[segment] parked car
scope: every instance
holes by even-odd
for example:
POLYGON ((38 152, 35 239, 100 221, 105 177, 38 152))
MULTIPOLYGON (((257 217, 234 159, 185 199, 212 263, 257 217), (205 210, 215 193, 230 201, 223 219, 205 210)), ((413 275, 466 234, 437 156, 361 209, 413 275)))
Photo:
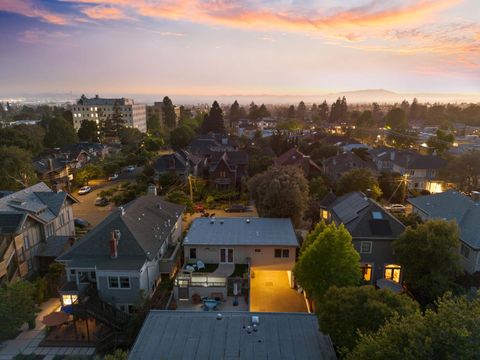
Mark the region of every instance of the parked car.
POLYGON ((384 207, 386 208, 385 209, 391 212, 405 212, 406 208, 404 205, 400 204, 393 204, 389 206, 384 207))
POLYGON ((135 170, 135 166, 133 165, 129 165, 128 167, 127 165, 126 171, 129 172, 134 172, 135 170))
POLYGON ((111 181, 117 180, 119 176, 117 173, 115 173, 108 177, 108 180, 111 181))
POLYGON ((77 227, 82 228, 86 228, 90 226, 90 223, 87 221, 83 219, 79 218, 75 218, 74 221, 74 225, 77 227))
POLYGON ((239 212, 245 212, 252 211, 251 208, 241 204, 235 204, 230 207, 225 209, 226 212, 232 212, 230 213, 239 212))
POLYGON ((84 195, 90 193, 92 190, 93 189, 89 186, 84 186, 80 188, 78 192, 79 195, 84 195))
POLYGON ((109 204, 108 198, 107 200, 105 197, 97 197, 95 200, 95 201, 94 205, 97 206, 105 206, 109 204))

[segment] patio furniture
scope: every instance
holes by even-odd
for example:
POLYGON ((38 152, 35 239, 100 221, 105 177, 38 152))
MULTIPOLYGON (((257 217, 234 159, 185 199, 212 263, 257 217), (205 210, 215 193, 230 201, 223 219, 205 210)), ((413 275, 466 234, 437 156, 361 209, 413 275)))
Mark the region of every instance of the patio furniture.
POLYGON ((214 310, 217 307, 218 303, 215 299, 205 298, 204 298, 202 302, 203 302, 205 312, 206 311, 214 310))
POLYGON ((194 272, 195 270, 195 268, 194 267, 190 265, 186 265, 184 271, 190 273, 190 274, 194 272))
POLYGON ((196 264, 196 267, 197 271, 200 270, 205 269, 205 264, 200 260, 198 260, 196 264))

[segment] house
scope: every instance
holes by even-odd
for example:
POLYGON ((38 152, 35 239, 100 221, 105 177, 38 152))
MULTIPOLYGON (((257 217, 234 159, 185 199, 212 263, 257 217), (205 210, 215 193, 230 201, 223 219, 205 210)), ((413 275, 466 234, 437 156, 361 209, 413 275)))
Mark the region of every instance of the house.
POLYGON ((153 359, 189 359, 193 360, 214 359, 252 359, 330 360, 337 359, 330 337, 318 331, 318 320, 314 314, 257 312, 228 312, 217 314, 213 312, 171 311, 152 310, 147 317, 129 355, 128 360, 153 359))
POLYGON ((210 157, 208 160, 209 167, 208 168, 208 173, 210 184, 217 188, 222 189, 234 188, 239 187, 243 179, 247 177, 248 173, 248 154, 243 151, 226 151, 224 152, 212 152, 210 157))
POLYGON ((409 189, 426 190, 432 193, 442 192, 443 187, 443 183, 438 180, 438 174, 440 170, 446 166, 447 162, 442 158, 436 155, 422 155, 410 150, 405 151, 392 148, 377 148, 370 151, 373 160, 376 165, 379 172, 385 171, 398 173, 407 177, 409 189))
POLYGON ((234 139, 230 138, 225 135, 209 133, 211 134, 207 134, 201 135, 196 138, 187 146, 187 150, 192 154, 205 158, 209 158, 213 152, 235 151, 239 150, 239 145, 234 139))
POLYGON ((480 271, 480 193, 474 192, 471 197, 454 190, 448 190, 442 193, 416 197, 407 199, 407 200, 413 207, 413 212, 419 215, 424 220, 435 219, 454 220, 457 224, 459 229, 461 245, 459 251, 461 264, 465 271, 469 273, 480 271))
POLYGON ((291 165, 300 167, 304 172, 307 177, 316 174, 320 174, 322 170, 310 157, 302 153, 301 153, 296 147, 292 148, 275 159, 274 160, 274 166, 287 166, 291 165))
POLYGON ((391 280, 392 282, 400 284, 402 280, 402 271, 401 266, 397 264, 397 260, 393 251, 392 242, 402 234, 405 228, 403 224, 372 199, 367 197, 362 192, 353 192, 337 197, 330 192, 321 202, 321 218, 326 221, 344 225, 352 237, 352 241, 355 248, 360 254, 364 282, 378 284, 383 283, 383 279, 391 280))
POLYGON ((33 162, 33 167, 36 174, 39 180, 46 182, 52 185, 59 185, 59 188, 68 187, 69 182, 73 180, 73 170, 71 165, 71 161, 65 157, 61 156, 56 157, 50 156, 46 156, 38 159, 33 162))
MULTIPOLYGON (((206 264, 214 264, 221 265, 222 271, 221 275, 217 272, 218 282, 224 284, 216 291, 226 294, 226 283, 225 278, 232 274, 236 264, 248 265, 253 272, 270 271, 281 271, 285 273, 291 288, 294 284, 292 270, 295 264, 298 241, 290 219, 270 218, 197 218, 193 222, 183 242, 184 256, 184 262, 188 264, 200 261, 206 264)), ((209 295, 211 291, 205 284, 195 285, 193 277, 185 279, 182 290, 177 289, 177 299, 188 298, 194 293, 209 295)))
POLYGON ((375 164, 369 159, 364 160, 354 153, 352 152, 344 152, 344 153, 328 158, 324 160, 322 165, 324 174, 332 183, 336 183, 340 179, 342 175, 350 171, 358 168, 362 168, 370 170, 373 174, 377 173, 375 164))
POLYGON ((182 233, 182 215, 185 207, 167 202, 155 195, 149 194, 140 197, 115 211, 82 238, 64 254, 55 260, 65 265, 67 282, 60 290, 63 305, 69 305, 77 299, 89 285, 93 286, 101 300, 115 306, 122 311, 129 312, 140 299, 142 294, 150 297, 163 277, 171 277, 178 265, 180 245, 179 240, 182 233))
POLYGON ((54 192, 46 184, 42 182, 14 193, 4 193, 0 200, 0 284, 8 283, 15 279, 29 277, 41 269, 41 265, 48 266, 43 256, 60 255, 71 242, 75 235, 74 219, 72 209, 72 205, 78 201, 66 192, 54 192))
POLYGON ((153 165, 156 177, 158 178, 163 175, 168 174, 175 174, 183 180, 187 179, 189 175, 198 176, 199 174, 199 169, 202 169, 202 159, 184 150, 180 150, 173 153, 164 155, 157 159, 153 165))

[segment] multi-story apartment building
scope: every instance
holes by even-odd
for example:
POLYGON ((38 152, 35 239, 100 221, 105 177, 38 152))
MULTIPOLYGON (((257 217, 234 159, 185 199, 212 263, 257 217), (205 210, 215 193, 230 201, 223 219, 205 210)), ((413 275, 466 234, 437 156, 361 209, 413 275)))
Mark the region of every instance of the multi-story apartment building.
POLYGON ((13 193, 4 192, 0 194, 0 284, 7 283, 17 278, 24 278, 30 276, 38 270, 40 263, 40 258, 44 255, 52 259, 63 252, 64 248, 70 244, 75 234, 74 219, 72 209, 72 205, 78 201, 66 192, 53 192, 45 183, 41 182, 35 185, 13 193))
POLYGON ((101 98, 97 95, 93 98, 88 98, 83 95, 82 96, 73 107, 72 105, 73 122, 75 130, 78 131, 83 121, 89 120, 101 124, 118 113, 124 120, 126 126, 136 128, 142 132, 146 132, 146 104, 136 104, 133 99, 123 98, 101 98))

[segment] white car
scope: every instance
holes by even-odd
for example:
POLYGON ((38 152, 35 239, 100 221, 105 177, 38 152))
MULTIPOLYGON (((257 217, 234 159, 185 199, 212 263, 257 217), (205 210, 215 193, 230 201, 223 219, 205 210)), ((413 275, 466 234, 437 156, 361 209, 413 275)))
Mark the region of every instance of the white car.
POLYGON ((80 188, 78 192, 79 195, 84 195, 90 193, 92 190, 92 188, 88 186, 84 186, 80 188))
POLYGON ((108 180, 111 181, 117 180, 119 176, 116 172, 115 174, 114 174, 110 176, 109 176, 108 180))
POLYGON ((389 206, 384 207, 386 208, 385 209, 390 211, 393 212, 405 212, 406 208, 404 205, 400 204, 393 204, 389 206))
POLYGON ((129 165, 128 167, 127 165, 126 171, 129 172, 134 172, 135 170, 135 166, 133 165, 129 165))

